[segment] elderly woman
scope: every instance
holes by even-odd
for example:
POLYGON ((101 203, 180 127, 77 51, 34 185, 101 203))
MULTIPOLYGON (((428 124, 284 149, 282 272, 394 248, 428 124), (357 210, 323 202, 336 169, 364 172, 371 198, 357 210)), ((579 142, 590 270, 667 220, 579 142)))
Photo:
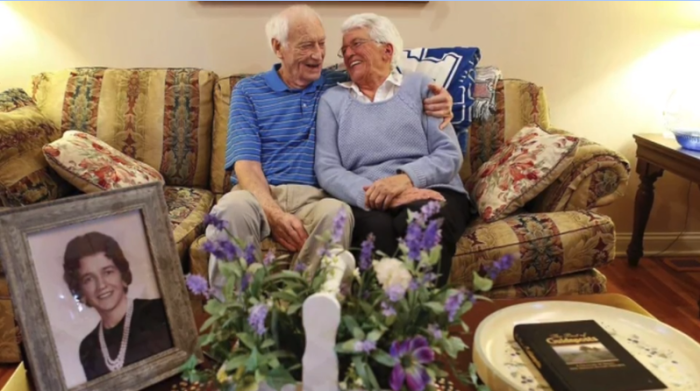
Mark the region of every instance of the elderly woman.
POLYGON ((440 131, 440 119, 429 117, 423 113, 421 101, 429 95, 428 84, 433 81, 417 72, 403 77, 396 68, 402 52, 402 40, 396 28, 387 18, 373 14, 361 14, 350 17, 342 26, 343 44, 340 51, 351 80, 327 91, 322 97, 318 107, 315 171, 321 186, 329 193, 351 205, 355 221, 352 246, 358 246, 371 232, 375 237, 375 248, 391 255, 398 250, 398 239, 406 235, 408 210, 418 210, 431 199, 443 201, 442 209, 436 217, 443 219, 442 232, 442 250, 438 285, 444 285, 447 281, 457 243, 471 217, 470 202, 458 174, 463 159, 454 130, 451 126, 440 131))
POLYGON ((67 245, 64 255, 64 279, 75 298, 88 307, 94 308, 100 317, 100 321, 96 326, 82 341, 79 348, 79 358, 88 381, 102 376, 152 356, 173 347, 173 343, 163 301, 159 299, 148 300, 138 299, 131 300, 127 296, 128 288, 132 281, 132 275, 129 263, 116 240, 109 236, 98 232, 92 232, 73 238, 67 245))

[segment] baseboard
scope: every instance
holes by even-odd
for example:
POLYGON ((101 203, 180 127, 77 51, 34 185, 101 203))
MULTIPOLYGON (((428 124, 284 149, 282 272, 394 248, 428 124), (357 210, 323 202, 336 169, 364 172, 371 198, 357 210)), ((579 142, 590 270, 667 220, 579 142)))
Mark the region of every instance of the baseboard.
MULTIPOLYGON (((700 255, 700 232, 688 232, 684 233, 674 232, 670 233, 648 232, 644 236, 644 250, 645 256, 651 256, 660 252, 666 250, 663 254, 665 256, 677 256, 700 255), (669 247, 674 240, 677 240, 673 245, 669 247)), ((617 232, 616 256, 626 256, 627 248, 631 240, 631 233, 621 233, 617 232)))

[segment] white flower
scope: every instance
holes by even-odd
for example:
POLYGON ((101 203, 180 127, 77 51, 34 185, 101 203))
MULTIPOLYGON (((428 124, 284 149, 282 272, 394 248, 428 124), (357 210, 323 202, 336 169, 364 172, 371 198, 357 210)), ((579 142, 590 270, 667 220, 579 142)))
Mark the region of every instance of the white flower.
POLYGON ((405 268, 404 263, 394 258, 383 258, 381 261, 373 263, 373 267, 376 273, 378 281, 386 292, 391 286, 400 286, 404 291, 407 290, 412 279, 410 272, 405 268))
POLYGON ((359 282, 361 279, 361 277, 359 268, 355 268, 353 271, 353 275, 359 282))

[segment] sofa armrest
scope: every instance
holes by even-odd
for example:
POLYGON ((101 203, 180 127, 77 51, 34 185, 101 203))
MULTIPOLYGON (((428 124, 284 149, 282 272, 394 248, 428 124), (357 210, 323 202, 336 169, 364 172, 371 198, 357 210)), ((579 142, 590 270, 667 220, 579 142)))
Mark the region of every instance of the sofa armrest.
MULTIPOLYGON (((607 205, 624 196, 629 181, 630 165, 627 159, 618 153, 601 145, 579 137, 580 143, 573 161, 569 167, 561 174, 557 180, 539 195, 528 205, 527 209, 533 212, 551 212, 581 210, 586 210, 607 205)), ((571 135, 567 132, 559 129, 548 128, 546 132, 571 135)))

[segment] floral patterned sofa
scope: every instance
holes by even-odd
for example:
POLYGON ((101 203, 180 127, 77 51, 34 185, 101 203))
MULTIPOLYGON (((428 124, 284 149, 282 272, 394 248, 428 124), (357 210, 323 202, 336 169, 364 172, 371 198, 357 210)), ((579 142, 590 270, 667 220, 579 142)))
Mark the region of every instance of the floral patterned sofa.
MULTIPOLYGON (((582 138, 573 162, 558 179, 521 211, 502 220, 491 223, 476 221, 469 227, 458 245, 450 278, 452 282, 470 286, 472 273, 480 267, 488 265, 506 254, 515 254, 517 259, 513 268, 498 276, 490 296, 496 298, 564 295, 606 292, 606 278, 595 269, 606 264, 614 259, 615 237, 614 223, 609 217, 595 213, 593 209, 609 204, 623 196, 628 182, 630 168, 627 160, 618 153, 582 138)), ((526 125, 534 124, 551 133, 567 133, 550 126, 547 103, 543 89, 526 81, 511 79, 498 81, 496 89, 496 112, 488 121, 475 121, 470 129, 469 154, 461 171, 463 181, 493 154, 505 141, 526 125)), ((225 172, 223 166, 231 89, 246 75, 236 75, 218 80, 215 90, 215 110, 212 158, 212 190, 218 198, 230 189, 230 172, 225 172)), ((200 236, 190 248, 191 273, 207 276, 208 255, 202 248, 207 238, 200 236)), ((278 255, 284 254, 284 249, 268 238, 263 243, 263 249, 274 248, 278 255)))
MULTIPOLYGON (((203 250, 204 216, 218 199, 230 189, 230 173, 223 170, 230 96, 235 84, 248 75, 236 75, 220 79, 214 72, 193 68, 119 69, 90 67, 42 73, 34 78, 31 94, 40 110, 60 131, 79 130, 95 135, 116 149, 157 169, 166 180, 165 194, 178 253, 183 264, 183 271, 206 276, 208 257, 203 250)), ((497 297, 540 296, 602 292, 606 290, 605 277, 594 268, 612 261, 615 241, 614 225, 610 218, 594 213, 593 209, 610 203, 623 195, 628 180, 629 164, 621 155, 583 139, 574 162, 554 183, 521 212, 489 225, 476 221, 468 230, 461 241, 453 264, 452 281, 469 285, 471 272, 507 253, 519 255, 515 266, 497 279, 491 295, 497 297)), ((474 122, 470 131, 470 150, 461 173, 463 179, 490 157, 504 141, 525 125, 533 123, 550 132, 562 132, 550 127, 546 102, 542 88, 524 81, 507 79, 499 82, 496 89, 497 111, 488 121, 474 122)), ((0 269, 0 362, 19 362, 19 351, 15 337, 14 316, 6 281, 0 269)), ((76 193, 41 186, 30 177, 13 190, 31 202, 41 202, 76 193)), ((275 247, 279 255, 284 251, 271 240, 263 242, 265 249, 275 247)), ((20 206, 15 204, 0 204, 0 208, 20 206)), ((5 131, 0 127, 0 142, 5 131)))

